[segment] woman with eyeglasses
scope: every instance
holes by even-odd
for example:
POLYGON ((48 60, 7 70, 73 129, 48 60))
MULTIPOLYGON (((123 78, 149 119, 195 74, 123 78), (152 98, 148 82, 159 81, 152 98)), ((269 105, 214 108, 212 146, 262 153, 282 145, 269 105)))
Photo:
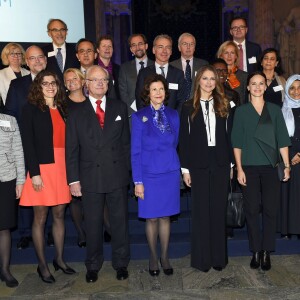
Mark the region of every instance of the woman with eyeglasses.
POLYGON ((0 71, 0 97, 5 105, 7 94, 11 80, 30 74, 30 72, 21 66, 25 64, 25 52, 23 48, 20 44, 16 43, 9 43, 2 49, 1 56, 2 64, 7 67, 1 70, 0 71))
POLYGON ((217 58, 221 58, 224 59, 228 67, 228 71, 227 82, 231 88, 238 92, 240 97, 240 103, 243 104, 248 102, 248 96, 246 91, 247 83, 246 85, 247 79, 247 72, 242 71, 238 66, 239 56, 239 51, 237 45, 232 41, 226 41, 220 46, 217 52, 217 58))
POLYGON ((44 231, 48 213, 50 206, 53 218, 52 232, 54 240, 55 252, 55 256, 53 260, 53 265, 56 271, 60 269, 66 274, 73 274, 76 272, 64 262, 63 254, 65 230, 64 217, 66 204, 70 203, 71 197, 66 178, 65 155, 65 98, 64 89, 56 74, 49 71, 41 71, 36 77, 31 86, 28 97, 28 103, 24 106, 21 120, 23 144, 26 164, 28 172, 20 202, 20 206, 33 206, 34 214, 34 218, 32 226, 32 236, 38 260, 38 266, 37 270, 38 274, 43 281, 47 283, 54 283, 55 280, 49 270, 45 255, 45 250, 44 231))

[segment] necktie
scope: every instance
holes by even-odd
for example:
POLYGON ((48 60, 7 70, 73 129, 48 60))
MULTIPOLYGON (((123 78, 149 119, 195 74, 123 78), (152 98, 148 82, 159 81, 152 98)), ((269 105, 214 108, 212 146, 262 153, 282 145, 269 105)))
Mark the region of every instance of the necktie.
POLYGON ((140 70, 145 68, 144 63, 145 62, 141 61, 139 62, 140 66, 140 70))
POLYGON ((96 115, 98 119, 99 123, 102 129, 104 126, 105 113, 104 111, 101 107, 102 100, 97 100, 96 102, 97 106, 96 111, 96 115))
POLYGON ((241 44, 238 45, 239 51, 239 69, 244 70, 243 61, 244 63, 243 54, 243 49, 241 44))
POLYGON ((59 67, 62 73, 63 71, 63 59, 61 51, 61 48, 57 48, 58 51, 57 52, 56 59, 59 67))
POLYGON ((187 84, 186 89, 187 87, 187 99, 189 99, 191 91, 192 85, 191 71, 190 60, 186 60, 186 64, 185 77, 187 84))
POLYGON ((161 69, 161 75, 164 77, 166 77, 164 71, 164 67, 160 66, 162 67, 158 67, 161 69))

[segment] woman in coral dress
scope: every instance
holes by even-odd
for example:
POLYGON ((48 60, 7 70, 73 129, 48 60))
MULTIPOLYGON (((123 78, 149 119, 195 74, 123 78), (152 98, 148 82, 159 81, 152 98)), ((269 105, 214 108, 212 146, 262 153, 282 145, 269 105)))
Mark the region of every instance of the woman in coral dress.
POLYGON ((29 90, 28 102, 23 109, 21 127, 22 125, 22 136, 26 165, 28 173, 19 205, 26 206, 33 206, 34 214, 34 218, 32 226, 32 236, 38 260, 38 266, 37 271, 42 280, 47 283, 52 283, 56 281, 51 274, 48 267, 45 256, 45 250, 44 231, 48 213, 49 207, 52 208, 53 223, 52 230, 55 247, 55 256, 53 263, 55 270, 61 269, 65 274, 72 274, 76 272, 66 265, 63 259, 63 251, 65 230, 64 219, 65 209, 71 198, 66 178, 65 161, 65 140, 64 101, 64 90, 58 78, 54 73, 47 71, 42 71, 36 77, 29 90))

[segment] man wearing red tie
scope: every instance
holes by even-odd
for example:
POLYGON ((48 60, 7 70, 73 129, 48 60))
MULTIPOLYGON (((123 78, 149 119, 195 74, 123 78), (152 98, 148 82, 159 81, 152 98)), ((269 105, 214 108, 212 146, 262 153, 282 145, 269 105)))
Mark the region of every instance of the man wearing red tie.
POLYGON ((111 227, 112 265, 117 272, 117 279, 122 280, 128 277, 127 267, 130 259, 128 232, 127 187, 129 182, 130 148, 130 140, 128 116, 126 104, 119 100, 112 99, 105 96, 108 88, 109 75, 107 71, 101 67, 95 65, 88 69, 86 75, 86 83, 89 93, 89 101, 85 101, 80 108, 71 112, 67 120, 66 135, 66 154, 67 176, 72 196, 82 196, 86 229, 87 256, 85 263, 87 269, 86 282, 95 282, 98 278, 98 274, 104 260, 103 253, 103 212, 104 202, 108 207, 111 227))

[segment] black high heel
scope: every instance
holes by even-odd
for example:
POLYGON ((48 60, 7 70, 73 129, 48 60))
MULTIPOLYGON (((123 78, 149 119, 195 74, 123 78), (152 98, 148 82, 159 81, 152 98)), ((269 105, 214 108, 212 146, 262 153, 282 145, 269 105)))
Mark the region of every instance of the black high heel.
POLYGON ((0 277, 1 281, 4 281, 5 282, 7 287, 13 288, 18 286, 19 284, 17 280, 12 276, 12 278, 10 279, 6 278, 2 273, 0 273, 0 277))
POLYGON ((154 277, 154 276, 158 276, 160 274, 160 270, 159 269, 155 270, 151 270, 149 267, 149 274, 154 277))
POLYGON ((169 276, 170 275, 174 274, 173 273, 173 268, 164 269, 162 263, 161 259, 160 257, 160 262, 161 266, 163 269, 164 274, 169 276))
POLYGON ((55 270, 56 271, 60 270, 59 269, 63 271, 65 274, 70 275, 75 274, 76 272, 76 271, 67 265, 66 266, 65 270, 63 267, 59 266, 56 260, 53 260, 53 266, 55 270))
POLYGON ((47 277, 42 275, 41 270, 40 272, 40 268, 38 265, 37 270, 37 272, 39 276, 42 280, 43 282, 51 284, 55 282, 55 278, 50 274, 51 275, 47 277))

